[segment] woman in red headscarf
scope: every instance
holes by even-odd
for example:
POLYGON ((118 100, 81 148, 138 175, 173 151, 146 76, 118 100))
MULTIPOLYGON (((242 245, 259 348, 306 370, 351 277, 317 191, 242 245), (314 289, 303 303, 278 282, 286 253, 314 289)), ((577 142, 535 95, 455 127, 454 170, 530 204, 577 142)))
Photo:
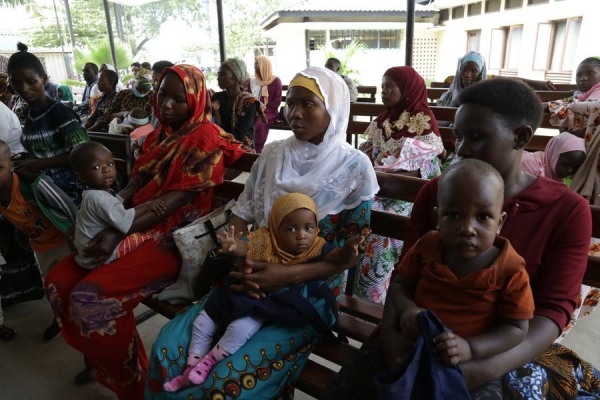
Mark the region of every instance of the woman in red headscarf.
MULTIPOLYGON (((142 146, 134 167, 130 185, 119 193, 127 205, 136 206, 155 199, 162 199, 166 205, 166 212, 159 216, 152 213, 142 215, 137 222, 146 228, 142 231, 154 237, 123 257, 90 271, 79 267, 71 256, 58 263, 49 274, 45 282, 52 307, 67 343, 84 354, 87 369, 95 379, 116 393, 119 399, 140 400, 144 398, 144 381, 148 364, 146 353, 136 328, 133 310, 146 296, 168 285, 177 278, 180 266, 180 258, 176 247, 170 239, 173 230, 192 221, 210 210, 214 187, 222 183, 225 168, 243 154, 239 142, 211 122, 210 104, 203 74, 199 69, 188 65, 177 65, 163 71, 159 91, 155 93, 154 110, 161 124, 160 128, 149 134, 142 146)), ((107 259, 125 235, 109 228, 94 238, 85 252, 101 261, 107 259)))
MULTIPOLYGON (((405 174, 426 179, 430 179, 440 174, 440 157, 444 151, 436 120, 428 105, 426 86, 422 77, 410 66, 388 68, 382 79, 382 102, 388 109, 379 115, 366 129, 367 140, 359 148, 368 155, 377 171, 405 174)), ((363 298, 379 303, 384 304, 393 266, 402 251, 402 241, 390 239, 375 235, 370 235, 366 251, 362 257, 354 293, 363 298)), ((398 200, 376 197, 372 208, 409 217, 412 207, 412 203, 398 200)))

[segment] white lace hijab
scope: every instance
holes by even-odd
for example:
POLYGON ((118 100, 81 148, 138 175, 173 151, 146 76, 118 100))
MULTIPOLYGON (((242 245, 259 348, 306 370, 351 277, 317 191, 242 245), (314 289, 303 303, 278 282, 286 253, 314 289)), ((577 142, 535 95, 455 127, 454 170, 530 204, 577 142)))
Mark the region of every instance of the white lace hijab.
POLYGON ((373 199, 379 188, 374 170, 368 157, 345 141, 350 108, 350 99, 347 85, 338 74, 322 67, 310 67, 299 73, 315 80, 324 98, 324 102, 331 119, 323 140, 318 146, 306 141, 300 141, 293 136, 285 140, 274 142, 265 147, 260 157, 253 166, 250 177, 233 210, 234 214, 250 223, 257 223, 259 227, 266 226, 271 206, 276 198, 288 193, 299 192, 309 196, 316 202, 319 212, 319 220, 327 215, 336 214, 346 209, 352 209, 364 201, 373 199))

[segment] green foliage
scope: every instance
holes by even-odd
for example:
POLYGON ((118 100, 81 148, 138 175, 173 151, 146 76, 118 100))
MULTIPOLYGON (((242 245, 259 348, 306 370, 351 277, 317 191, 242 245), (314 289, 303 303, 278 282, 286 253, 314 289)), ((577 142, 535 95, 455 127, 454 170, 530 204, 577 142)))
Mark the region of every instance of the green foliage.
MULTIPOLYGON (((149 40, 158 36, 162 24, 171 18, 178 18, 190 26, 196 24, 204 18, 201 11, 201 7, 198 0, 162 0, 137 7, 123 7, 124 15, 122 20, 125 40, 130 46, 133 57, 137 54, 149 40)), ((70 4, 76 46, 85 46, 87 41, 93 42, 104 39, 107 35, 106 20, 102 0, 73 0, 70 4)), ((38 24, 29 33, 31 45, 42 47, 58 47, 60 43, 56 22, 52 23, 38 24)), ((58 0, 56 5, 60 7, 59 16, 63 18, 60 23, 66 41, 69 42, 69 36, 63 2, 58 0)), ((43 15, 46 19, 54 18, 52 6, 37 4, 43 15)), ((113 34, 117 37, 114 9, 111 2, 110 9, 112 22, 113 34)), ((0 0, 0 1, 21 1, 19 0, 0 0)))
POLYGON ((324 52, 326 59, 333 58, 339 59, 341 64, 340 68, 339 73, 345 75, 357 74, 360 71, 353 69, 350 65, 350 60, 356 55, 364 52, 367 48, 366 44, 356 40, 353 40, 345 49, 339 50, 334 49, 329 45, 325 46, 321 46, 320 49, 324 52))
POLYGON ((257 0, 253 1, 241 0, 231 0, 224 3, 226 13, 229 17, 225 22, 226 49, 227 57, 237 57, 244 58, 247 52, 257 46, 264 47, 269 43, 269 39, 265 32, 259 25, 278 8, 282 0, 257 0))
MULTIPOLYGON (((104 63, 108 64, 112 64, 112 58, 108 39, 104 39, 103 41, 95 43, 86 42, 86 49, 84 50, 76 48, 74 49, 75 57, 75 62, 77 71, 81 71, 86 62, 93 62, 99 66, 104 63)), ((127 45, 123 44, 119 41, 115 41, 115 52, 119 69, 125 69, 129 67, 132 62, 131 52, 127 45)))
POLYGON ((65 79, 61 81, 60 84, 65 85, 72 87, 75 86, 79 87, 83 87, 87 84, 83 81, 82 81, 71 79, 65 79))
POLYGON ((29 1, 27 0, 0 0, 0 7, 14 7, 25 4, 29 1))

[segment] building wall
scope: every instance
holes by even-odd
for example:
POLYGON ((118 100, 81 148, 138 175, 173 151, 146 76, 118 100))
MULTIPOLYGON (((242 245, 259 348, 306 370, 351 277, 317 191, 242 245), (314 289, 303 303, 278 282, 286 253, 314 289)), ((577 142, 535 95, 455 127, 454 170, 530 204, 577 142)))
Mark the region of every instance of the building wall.
MULTIPOLYGON (((539 24, 550 23, 576 17, 583 17, 574 54, 574 66, 571 72, 571 81, 574 82, 576 66, 584 58, 598 54, 597 32, 594 28, 595 18, 600 12, 600 0, 549 0, 549 4, 527 5, 529 1, 525 0, 522 8, 504 10, 505 0, 502 0, 501 11, 487 14, 462 18, 443 22, 444 30, 440 37, 440 42, 436 80, 442 80, 449 75, 455 75, 457 59, 467 51, 467 31, 481 30, 479 51, 489 60, 492 46, 492 33, 494 29, 519 25, 523 27, 518 66, 516 72, 520 77, 543 80, 547 79, 546 70, 534 70, 534 60, 536 53, 536 41, 538 37, 539 24)), ((496 74, 501 74, 500 69, 490 69, 487 73, 496 74)), ((486 8, 482 7, 482 13, 486 8)), ((452 14, 450 9, 450 19, 452 14)))
MULTIPOLYGON (((386 23, 376 24, 354 23, 285 23, 275 27, 269 33, 276 43, 274 55, 271 59, 276 74, 281 78, 283 83, 287 84, 295 74, 307 66, 307 58, 305 40, 305 30, 381 30, 396 29, 402 31, 400 47, 395 49, 368 49, 355 55, 351 60, 352 68, 360 72, 351 77, 357 80, 362 85, 369 85, 380 86, 383 73, 390 67, 404 65, 405 59, 405 23, 386 23)), ((423 67, 421 73, 434 70, 434 68, 430 68, 431 60, 435 60, 439 43, 439 30, 431 30, 433 24, 420 23, 416 24, 415 35, 416 43, 422 40, 422 45, 415 47, 415 66, 418 71, 417 60, 423 67)), ((312 50, 309 54, 310 65, 324 66, 326 59, 324 52, 320 50, 312 50)), ((434 75, 430 73, 429 79, 433 79, 434 75)))

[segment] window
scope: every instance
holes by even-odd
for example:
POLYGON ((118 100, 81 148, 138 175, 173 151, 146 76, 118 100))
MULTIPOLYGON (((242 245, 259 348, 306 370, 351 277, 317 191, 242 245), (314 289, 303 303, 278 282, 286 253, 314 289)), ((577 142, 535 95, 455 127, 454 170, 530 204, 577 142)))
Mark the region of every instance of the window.
POLYGON ((505 0, 505 7, 506 11, 508 9, 521 8, 523 5, 523 0, 505 0))
POLYGON ((311 50, 319 50, 321 46, 324 46, 326 42, 325 35, 325 31, 308 31, 309 43, 308 43, 310 51, 311 50))
POLYGON ((546 70, 548 66, 548 57, 550 53, 550 43, 552 35, 553 24, 549 23, 539 23, 538 28, 534 57, 534 61, 533 70, 546 70))
POLYGON ((504 63, 504 68, 510 70, 518 70, 519 66, 521 47, 523 30, 523 26, 513 26, 509 28, 508 35, 507 47, 506 56, 504 63))
POLYGON ((485 3, 485 13, 489 13, 498 12, 501 10, 501 0, 487 0, 485 3))
POLYGON ((440 11, 439 18, 439 23, 441 23, 449 20, 450 10, 451 9, 444 9, 440 11))
POLYGON ((480 41, 481 31, 479 30, 475 30, 477 31, 468 31, 467 34, 467 52, 471 51, 475 51, 477 52, 479 51, 480 41))
POLYGON ((505 46, 505 41, 506 37, 507 29, 501 28, 499 29, 493 29, 491 35, 491 42, 489 62, 489 68, 498 70, 503 68, 503 61, 505 46))
POLYGON ((464 6, 460 6, 458 7, 454 7, 452 10, 452 19, 459 19, 464 17, 465 9, 465 7, 464 6))
POLYGON ((479 3, 475 3, 471 4, 468 5, 467 15, 470 16, 474 16, 481 15, 482 8, 482 4, 480 1, 479 3))
POLYGON ((400 30, 332 30, 330 33, 330 40, 331 46, 335 49, 345 49, 354 39, 367 45, 367 48, 374 49, 395 49, 400 48, 401 32, 400 30))
POLYGON ((549 0, 528 0, 528 5, 545 4, 549 3, 549 0))
POLYGON ((572 71, 574 67, 576 45, 578 40, 581 23, 581 18, 577 18, 568 20, 556 21, 553 24, 553 34, 552 34, 550 64, 548 69, 552 71, 572 71))

